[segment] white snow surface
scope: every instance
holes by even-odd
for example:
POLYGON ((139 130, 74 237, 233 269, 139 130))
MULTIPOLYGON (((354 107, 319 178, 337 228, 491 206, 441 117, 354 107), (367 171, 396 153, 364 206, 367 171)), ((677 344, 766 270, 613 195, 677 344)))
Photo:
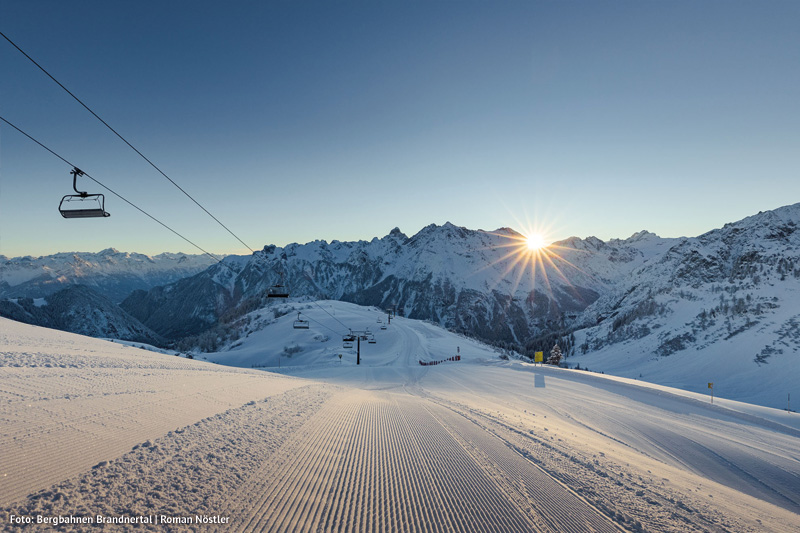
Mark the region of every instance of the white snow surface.
MULTIPOLYGON (((205 355, 210 360, 249 368, 236 368, 144 350, 0 319, 0 516, 3 531, 17 531, 9 516, 155 516, 154 531, 251 531, 796 531, 800 520, 800 414, 707 396, 625 378, 502 360, 493 349, 423 322, 396 317, 388 325, 384 312, 340 302, 285 303, 277 320, 267 308, 251 313, 247 335, 222 352, 205 355), (356 365, 353 350, 343 350, 341 336, 349 328, 373 332, 376 344, 362 343, 361 365, 356 365), (196 528, 159 522, 161 516, 219 517, 196 528), (418 361, 438 361, 455 355, 459 349, 462 361, 422 367, 418 361), (309 330, 294 329, 295 308, 310 322, 309 330)), ((96 525, 70 525, 68 531, 95 531, 96 525)))

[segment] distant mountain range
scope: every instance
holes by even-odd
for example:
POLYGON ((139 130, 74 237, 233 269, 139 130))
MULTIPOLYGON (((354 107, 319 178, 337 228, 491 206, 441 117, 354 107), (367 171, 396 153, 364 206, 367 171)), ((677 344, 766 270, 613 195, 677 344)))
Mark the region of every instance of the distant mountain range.
POLYGON ((574 238, 552 245, 555 254, 534 264, 521 235, 506 227, 492 232, 471 230, 448 223, 441 226, 429 225, 410 238, 396 228, 383 238, 357 242, 319 241, 282 247, 268 246, 248 257, 231 257, 193 277, 147 291, 136 291, 120 304, 123 309, 160 334, 172 340, 194 335, 218 326, 222 318, 239 316, 238 308, 248 309, 266 304, 268 287, 284 282, 294 297, 341 300, 359 304, 394 308, 408 317, 432 321, 454 331, 462 332, 491 342, 522 346, 533 337, 552 330, 563 330, 567 323, 633 271, 659 256, 675 241, 643 232, 624 240, 603 242, 595 238, 582 239, 574 238))
POLYGON ((107 337, 160 344, 164 344, 166 340, 123 311, 117 304, 135 290, 149 289, 156 286, 170 283, 203 271, 216 261, 208 256, 164 253, 152 257, 142 254, 121 252, 110 248, 97 253, 61 253, 49 256, 8 258, 0 255, 0 315, 22 322, 99 337, 107 337))
MULTIPOLYGON (((620 374, 630 374, 647 362, 680 356, 695 357, 723 348, 755 368, 796 359, 800 344, 800 203, 752 216, 697 237, 668 239, 643 231, 623 240, 573 237, 553 244, 540 256, 527 251, 521 235, 506 227, 493 231, 471 230, 451 224, 427 226, 409 238, 397 228, 382 238, 356 242, 318 241, 281 247, 267 246, 249 256, 229 256, 221 263, 202 266, 202 259, 164 254, 148 260, 131 253, 129 263, 116 259, 118 252, 108 250, 89 258, 64 260, 71 254, 54 255, 73 265, 55 277, 42 267, 25 269, 5 263, 4 294, 32 298, 55 283, 68 284, 91 279, 91 288, 121 295, 122 280, 135 280, 143 286, 131 292, 119 305, 130 319, 129 331, 151 332, 154 337, 214 351, 241 333, 243 316, 270 303, 266 293, 273 284, 285 283, 294 298, 333 299, 397 310, 408 317, 432 321, 446 328, 528 354, 560 344, 574 361, 616 369, 620 374), (152 263, 186 267, 182 278, 178 268, 152 268, 153 277, 142 275, 152 263), (166 284, 155 284, 156 274, 181 278, 166 284), (24 271, 30 273, 25 281, 8 275, 24 271)), ((20 307, 17 299, 0 308, 4 316, 20 307)), ((28 319, 36 322, 28 301, 28 319)))
POLYGON ((39 257, 30 256, 11 258, 0 256, 0 298, 43 298, 72 285, 84 285, 115 302, 120 302, 134 290, 149 289, 155 286, 168 284, 203 271, 216 261, 205 255, 191 255, 179 253, 163 253, 152 257, 144 254, 120 252, 110 247, 98 253, 69 252, 39 257))

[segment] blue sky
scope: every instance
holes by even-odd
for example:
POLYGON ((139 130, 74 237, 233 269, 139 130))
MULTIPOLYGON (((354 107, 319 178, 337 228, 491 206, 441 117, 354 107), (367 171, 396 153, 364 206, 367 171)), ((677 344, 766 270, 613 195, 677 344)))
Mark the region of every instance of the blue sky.
MULTIPOLYGON (((753 214, 800 201, 800 2, 780 2, 485 2, 469 1, 393 2, 67 2, 33 0, 0 2, 0 29, 253 248, 275 243, 366 239, 383 236, 396 226, 411 235, 427 224, 449 222, 475 229, 545 227, 550 239, 578 237, 624 238, 644 228, 666 237, 693 236, 753 214)), ((0 114, 188 238, 215 254, 250 252, 122 143, 9 44, 0 39, 0 114)), ((0 124, 0 255, 13 256, 114 248, 149 253, 197 250, 107 193, 108 220, 62 220, 56 209, 61 196, 72 191, 68 166, 7 127, 0 124)), ((88 182, 89 192, 105 192, 88 182)))

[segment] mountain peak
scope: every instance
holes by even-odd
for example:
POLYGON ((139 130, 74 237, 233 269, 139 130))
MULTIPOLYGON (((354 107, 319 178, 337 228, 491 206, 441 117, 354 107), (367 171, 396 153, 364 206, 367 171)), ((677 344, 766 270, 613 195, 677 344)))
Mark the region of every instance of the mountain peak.
POLYGON ((449 221, 440 226, 434 223, 424 227, 408 241, 416 243, 422 240, 438 236, 445 239, 452 240, 464 239, 477 232, 460 226, 456 226, 449 221))
POLYGON ((658 238, 657 234, 650 232, 646 230, 642 230, 633 234, 628 238, 624 240, 627 242, 635 242, 653 238, 658 238))
POLYGON ((408 240, 408 237, 398 228, 400 227, 395 227, 390 231, 389 236, 399 240, 404 241, 408 240))

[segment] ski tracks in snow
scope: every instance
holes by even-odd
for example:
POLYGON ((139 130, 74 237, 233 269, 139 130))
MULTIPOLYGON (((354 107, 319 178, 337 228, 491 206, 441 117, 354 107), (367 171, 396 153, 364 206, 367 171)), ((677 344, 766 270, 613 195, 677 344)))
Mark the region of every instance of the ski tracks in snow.
MULTIPOLYGON (((648 529, 667 531, 755 531, 696 498, 677 493, 656 479, 646 479, 605 457, 600 463, 548 432, 524 428, 502 413, 463 404, 416 385, 385 390, 359 389, 297 380, 291 383, 295 388, 220 413, 137 446, 119 458, 101 462, 76 477, 54 485, 2 510, 6 515, 152 515, 189 516, 199 514, 229 517, 230 523, 198 527, 170 524, 156 529, 166 531, 332 531, 336 532, 437 531, 615 532, 648 529)), ((93 526, 69 526, 70 531, 91 531, 93 526)), ((6 523, 4 531, 17 531, 6 523)))
POLYGON ((471 422, 421 398, 403 394, 351 390, 335 396, 309 421, 283 444, 273 457, 229 498, 229 514, 235 517, 235 531, 575 531, 617 531, 621 530, 597 509, 520 456, 501 445, 471 422))

